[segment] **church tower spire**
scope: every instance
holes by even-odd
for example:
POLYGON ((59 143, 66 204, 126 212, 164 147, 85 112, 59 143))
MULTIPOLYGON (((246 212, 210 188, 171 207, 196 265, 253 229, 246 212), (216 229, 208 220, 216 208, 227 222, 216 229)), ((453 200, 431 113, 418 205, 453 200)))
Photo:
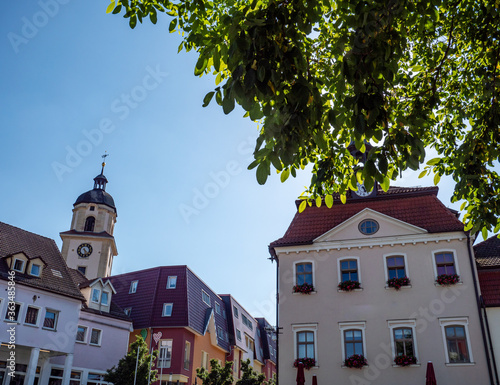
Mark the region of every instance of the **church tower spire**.
POLYGON ((60 233, 63 243, 61 252, 69 267, 78 270, 88 278, 106 277, 111 275, 113 258, 118 254, 113 234, 117 216, 117 212, 114 201, 111 195, 105 191, 108 180, 104 175, 105 159, 109 154, 103 154, 101 173, 94 178, 94 188, 80 195, 75 202, 70 230, 60 233))

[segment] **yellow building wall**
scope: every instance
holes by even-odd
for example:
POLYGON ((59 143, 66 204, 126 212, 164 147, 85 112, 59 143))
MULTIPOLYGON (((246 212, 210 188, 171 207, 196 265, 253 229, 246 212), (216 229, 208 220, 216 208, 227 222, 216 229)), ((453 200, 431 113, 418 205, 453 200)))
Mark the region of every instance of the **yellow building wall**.
POLYGON ((211 342, 211 337, 210 332, 206 332, 205 336, 201 336, 195 335, 193 356, 193 366, 192 379, 197 378, 196 373, 196 368, 200 368, 202 363, 202 351, 208 352, 208 371, 211 367, 210 364, 210 360, 215 359, 220 360, 222 366, 225 364, 227 352, 224 351, 219 348, 214 346, 211 342))

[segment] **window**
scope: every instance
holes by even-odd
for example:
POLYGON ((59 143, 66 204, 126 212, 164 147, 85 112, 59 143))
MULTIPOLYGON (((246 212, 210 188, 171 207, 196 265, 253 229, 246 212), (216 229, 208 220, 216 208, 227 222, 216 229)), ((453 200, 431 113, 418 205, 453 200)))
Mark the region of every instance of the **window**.
POLYGON ((71 371, 70 376, 70 381, 69 385, 79 385, 81 384, 80 380, 82 379, 82 372, 76 371, 71 371))
POLYGON ((13 270, 23 273, 24 271, 24 267, 25 261, 21 259, 17 259, 17 257, 14 261, 13 268, 13 270))
POLYGON ((313 331, 300 331, 296 333, 297 354, 297 358, 315 358, 314 333, 313 331))
POLYGON ((339 324, 339 328, 341 332, 342 350, 343 360, 348 358, 355 354, 361 355, 365 356, 365 340, 364 336, 365 330, 365 322, 343 322, 339 324))
POLYGON ((101 344, 102 331, 98 329, 94 329, 94 327, 91 331, 90 344, 93 345, 100 346, 101 344))
POLYGON ((172 315, 173 305, 172 303, 164 303, 163 306, 162 316, 165 317, 169 317, 172 315))
POLYGON ((37 264, 32 264, 31 267, 30 271, 30 275, 39 277, 41 272, 41 265, 37 264))
POLYGON ((221 307, 219 303, 217 302, 215 302, 215 309, 216 313, 220 315, 221 313, 221 307))
POLYGON ((18 322, 19 315, 21 307, 21 303, 16 303, 8 302, 7 305, 5 317, 5 320, 9 322, 18 322))
POLYGON ((219 339, 224 340, 224 333, 221 327, 219 325, 217 328, 217 335, 219 339))
POLYGON ((138 285, 138 281, 136 280, 137 281, 132 281, 130 286, 129 293, 136 293, 138 285))
POLYGON ((131 314, 132 309, 130 306, 129 308, 125 308, 124 311, 124 313, 128 316, 132 315, 131 314))
POLYGON ((92 294, 91 301, 95 303, 99 303, 100 299, 100 290, 95 288, 92 289, 92 294))
POLYGON ((359 355, 363 355, 363 341, 362 330, 353 329, 351 330, 344 330, 344 346, 346 358, 351 356, 355 354, 359 355))
POLYGON ((18 322, 21 305, 20 303, 16 303, 8 302, 6 311, 5 320, 8 321, 14 322, 18 322))
POLYGON ((91 211, 95 211, 95 206, 90 206, 89 210, 91 211))
POLYGON ((161 340, 160 345, 159 355, 158 362, 158 367, 163 368, 169 368, 171 367, 172 345, 172 340, 161 340))
POLYGON ((36 326, 38 322, 38 320, 39 308, 34 307, 32 306, 28 306, 26 313, 25 320, 25 324, 36 326))
POLYGON ((210 306, 210 297, 206 292, 202 290, 202 298, 203 302, 210 306))
POLYGON ((87 327, 78 325, 76 339, 77 342, 85 343, 86 342, 87 332, 87 327))
POLYGON ((404 256, 392 256, 386 258, 388 279, 397 278, 403 278, 407 276, 405 266, 405 260, 404 256))
POLYGON ((241 333, 242 332, 238 329, 236 329, 236 332, 237 338, 240 342, 242 340, 241 333))
POLYGON ((445 348, 447 364, 468 364, 473 362, 472 352, 470 348, 470 341, 467 328, 468 322, 468 318, 464 317, 462 318, 440 318, 439 321, 442 328, 443 337, 445 348))
POLYGON ((437 276, 444 274, 449 275, 457 274, 454 260, 454 256, 452 252, 441 252, 435 254, 436 268, 437 276))
POLYGON ((369 235, 376 233, 379 229, 379 223, 372 219, 366 219, 362 221, 361 221, 359 225, 359 230, 362 234, 369 235))
POLYGON ((95 231, 94 230, 95 224, 95 218, 92 216, 88 216, 90 217, 87 217, 85 222, 84 231, 91 232, 95 231))
POLYGON ((49 382, 52 385, 61 385, 62 383, 64 371, 63 369, 53 368, 51 370, 49 382))
POLYGON ((233 313, 235 318, 238 318, 239 316, 238 308, 237 307, 233 305, 233 313))
POLYGON ((248 350, 248 352, 254 353, 254 340, 246 335, 245 336, 245 343, 248 350))
POLYGON ((201 358, 201 367, 208 369, 209 357, 208 352, 202 351, 201 358))
POLYGON ((58 312, 56 311, 51 310, 47 309, 45 315, 44 321, 43 323, 43 327, 47 329, 55 330, 57 325, 58 316, 58 312))
POLYGON ((295 265, 296 271, 296 285, 301 285, 305 283, 312 285, 313 285, 312 267, 312 263, 307 262, 305 263, 298 263, 295 265))
POLYGON ((101 304, 107 306, 109 303, 109 293, 105 291, 102 292, 101 300, 101 304))
POLYGON ((78 265, 77 270, 84 275, 86 274, 86 268, 88 267, 84 266, 79 266, 78 265))
POLYGON ((189 370, 190 364, 190 342, 186 341, 185 343, 184 360, 184 368, 185 370, 189 370))
POLYGON ((415 337, 416 333, 415 334, 416 320, 401 321, 397 321, 388 321, 388 325, 390 329, 391 335, 391 339, 392 349, 394 353, 394 357, 396 357, 404 355, 408 356, 412 356, 418 359, 417 348, 415 337))
POLYGON ((395 328, 393 330, 394 336, 393 334, 395 349, 395 357, 404 355, 409 356, 414 356, 413 332, 411 328, 395 328))
POLYGON ((109 384, 109 383, 104 381, 104 374, 93 373, 89 373, 88 376, 88 378, 87 385, 102 385, 109 384))
POLYGON ((354 281, 359 282, 358 261, 357 259, 348 259, 339 261, 340 265, 340 277, 339 282, 354 281))
POLYGON ((243 314, 242 315, 242 320, 243 324, 247 326, 250 330, 253 330, 253 326, 251 321, 243 314))
POLYGON ((176 288, 177 276, 168 276, 167 283, 167 289, 174 289, 176 288))

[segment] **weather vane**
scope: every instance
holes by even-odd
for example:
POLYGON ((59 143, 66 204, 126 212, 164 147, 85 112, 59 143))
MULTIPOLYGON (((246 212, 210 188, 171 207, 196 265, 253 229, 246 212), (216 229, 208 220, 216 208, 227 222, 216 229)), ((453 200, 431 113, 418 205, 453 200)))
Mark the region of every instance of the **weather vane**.
POLYGON ((103 158, 102 167, 101 174, 103 174, 104 166, 106 165, 105 160, 107 156, 108 158, 109 154, 108 155, 106 150, 105 153, 105 154, 101 156, 103 158))

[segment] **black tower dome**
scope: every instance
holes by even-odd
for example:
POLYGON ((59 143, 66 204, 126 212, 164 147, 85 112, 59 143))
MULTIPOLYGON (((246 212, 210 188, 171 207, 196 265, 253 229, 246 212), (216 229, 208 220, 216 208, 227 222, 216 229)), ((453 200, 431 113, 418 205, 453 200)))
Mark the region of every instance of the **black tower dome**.
POLYGON ((94 188, 91 190, 84 193, 79 196, 74 204, 74 206, 81 203, 88 203, 103 204, 113 209, 116 214, 116 209, 114 201, 111 195, 105 191, 106 185, 108 181, 103 172, 105 164, 103 161, 102 166, 101 173, 94 178, 94 188))

